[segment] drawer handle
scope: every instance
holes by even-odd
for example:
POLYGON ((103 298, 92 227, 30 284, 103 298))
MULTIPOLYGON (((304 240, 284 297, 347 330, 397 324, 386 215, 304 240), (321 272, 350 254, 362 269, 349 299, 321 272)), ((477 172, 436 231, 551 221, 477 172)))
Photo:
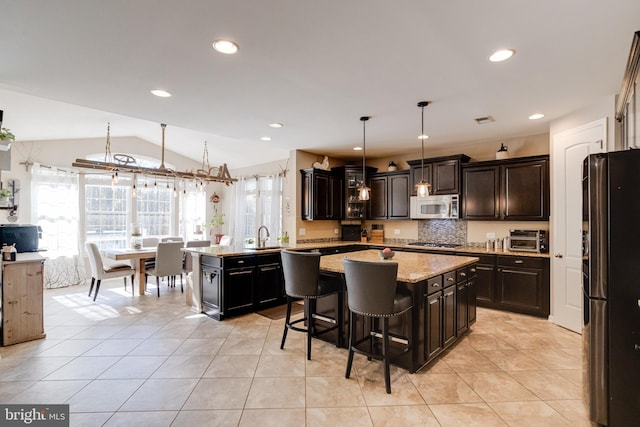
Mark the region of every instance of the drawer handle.
POLYGON ((435 287, 440 287, 440 285, 438 283, 434 283, 430 286, 435 287))
POLYGON ((472 272, 476 272, 476 268, 471 268, 470 271, 472 272))
POLYGON ((245 261, 244 260, 240 260, 239 259, 238 264, 244 264, 245 261))
POLYGON ((522 260, 515 260, 515 264, 521 264, 525 261, 522 260))
POLYGON ((454 278, 450 277, 449 278, 448 276, 447 281, 454 281, 454 278))
POLYGON ((466 273, 462 272, 460 275, 462 276, 460 277, 466 277, 467 276, 466 273))

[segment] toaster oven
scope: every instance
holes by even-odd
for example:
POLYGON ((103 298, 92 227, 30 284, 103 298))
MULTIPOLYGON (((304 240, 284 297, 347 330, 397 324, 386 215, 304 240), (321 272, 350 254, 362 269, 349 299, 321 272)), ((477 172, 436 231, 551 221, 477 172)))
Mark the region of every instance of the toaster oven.
POLYGON ((530 230, 516 229, 518 230, 511 229, 509 235, 509 251, 520 251, 544 253, 548 252, 548 234, 546 230, 530 230))

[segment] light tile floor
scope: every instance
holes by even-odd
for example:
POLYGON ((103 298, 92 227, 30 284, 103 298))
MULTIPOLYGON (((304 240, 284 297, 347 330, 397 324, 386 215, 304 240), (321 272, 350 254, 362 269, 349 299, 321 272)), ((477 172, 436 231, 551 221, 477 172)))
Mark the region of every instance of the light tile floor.
POLYGON ((478 319, 469 334, 430 365, 414 375, 392 366, 392 395, 385 394, 381 363, 356 355, 351 380, 344 379, 347 351, 314 339, 311 362, 306 360, 304 335, 290 331, 284 351, 279 349, 284 320, 273 321, 255 314, 219 322, 193 312, 185 303, 179 288, 162 287, 160 299, 152 292, 142 297, 125 293, 120 280, 105 281, 96 302, 87 296, 87 286, 45 291, 45 325, 46 339, 0 348, 0 403, 69 403, 72 426, 367 426, 590 426, 582 401, 581 336, 554 325, 541 318, 478 308, 478 319))

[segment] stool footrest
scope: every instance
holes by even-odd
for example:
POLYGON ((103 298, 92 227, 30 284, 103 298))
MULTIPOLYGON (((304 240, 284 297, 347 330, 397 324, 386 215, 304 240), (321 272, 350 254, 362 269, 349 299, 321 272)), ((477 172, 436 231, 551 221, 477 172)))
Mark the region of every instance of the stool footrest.
POLYGON ((313 314, 313 318, 316 319, 318 319, 328 323, 337 324, 337 320, 333 318, 328 317, 320 314, 313 314))
MULTIPOLYGON (((406 338, 389 333, 389 340, 395 342, 400 343, 405 345, 409 345, 409 340, 406 338)), ((382 339, 383 337, 382 333, 377 332, 375 331, 371 331, 370 334, 375 337, 378 338, 382 339)))

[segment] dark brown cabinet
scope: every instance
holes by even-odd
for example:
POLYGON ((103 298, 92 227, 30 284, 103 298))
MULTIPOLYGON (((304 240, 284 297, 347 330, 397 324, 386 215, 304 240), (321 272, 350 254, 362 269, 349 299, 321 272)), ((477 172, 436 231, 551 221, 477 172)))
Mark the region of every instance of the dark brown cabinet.
MULTIPOLYGON (((456 271, 451 271, 435 278, 429 279, 426 285, 424 298, 425 308, 425 324, 424 328, 425 334, 425 360, 429 361, 436 357, 440 352, 455 342, 458 336, 457 323, 459 305, 457 304, 456 271)), ((465 304, 465 314, 468 309, 465 304)))
POLYGON ((535 156, 503 161, 495 161, 481 162, 464 165, 462 169, 462 214, 465 219, 478 220, 534 220, 543 221, 549 219, 549 156, 535 156))
POLYGON ((371 177, 370 181, 371 194, 367 219, 409 219, 410 176, 408 171, 397 171, 392 172, 376 174, 371 177))
POLYGON ((301 214, 303 220, 337 220, 341 219, 343 212, 343 205, 344 195, 343 191, 344 183, 341 176, 331 171, 327 171, 319 169, 301 169, 302 192, 301 196, 302 206, 302 210, 301 214))
POLYGON ((548 259, 527 257, 503 256, 497 256, 497 273, 496 277, 497 293, 495 302, 504 308, 523 313, 548 316, 549 312, 549 264, 548 259))
MULTIPOLYGON (((358 200, 358 191, 363 181, 362 166, 357 166, 348 165, 331 168, 333 175, 340 177, 342 181, 343 190, 342 195, 342 219, 365 219, 367 210, 367 202, 358 200)), ((371 167, 366 167, 366 177, 368 184, 371 176, 377 171, 377 168, 371 167)))
MULTIPOLYGON (((424 159, 424 180, 431 184, 431 194, 437 195, 446 194, 460 194, 461 168, 461 164, 468 162, 470 158, 463 154, 451 156, 424 159)), ((415 186, 422 178, 422 163, 420 159, 407 161, 410 166, 410 187, 411 195, 416 195, 415 186)))
POLYGON ((214 256, 201 256, 202 294, 203 311, 211 317, 220 320, 241 314, 247 313, 266 308, 285 302, 284 285, 280 255, 278 252, 267 254, 218 257, 214 256))

